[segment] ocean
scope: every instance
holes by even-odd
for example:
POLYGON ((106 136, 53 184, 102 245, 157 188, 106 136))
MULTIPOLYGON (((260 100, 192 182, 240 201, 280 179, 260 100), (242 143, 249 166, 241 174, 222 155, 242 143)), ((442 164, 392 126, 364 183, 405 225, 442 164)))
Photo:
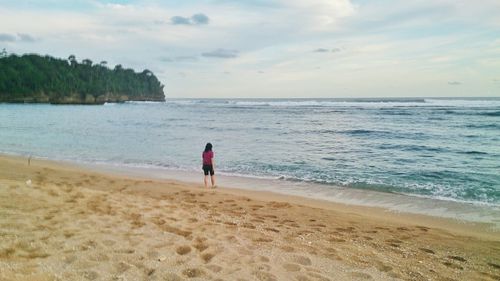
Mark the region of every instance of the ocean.
POLYGON ((164 103, 134 102, 94 106, 31 104, 0 104, 0 152, 74 162, 162 170, 201 173, 201 153, 206 143, 211 142, 214 146, 217 174, 290 183, 316 184, 324 189, 337 189, 388 193, 499 207, 500 203, 500 98, 452 99, 403 99, 169 99, 164 103))

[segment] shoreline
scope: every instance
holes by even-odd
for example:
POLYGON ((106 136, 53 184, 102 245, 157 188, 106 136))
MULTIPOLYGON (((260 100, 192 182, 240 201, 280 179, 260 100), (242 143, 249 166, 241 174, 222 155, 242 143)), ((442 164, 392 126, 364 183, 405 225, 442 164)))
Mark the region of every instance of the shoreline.
MULTIPOLYGON (((271 201, 278 200, 310 207, 318 207, 333 210, 349 211, 354 210, 365 215, 374 216, 399 222, 409 218, 425 224, 430 224, 434 227, 441 227, 460 232, 465 235, 469 234, 500 239, 500 219, 496 219, 497 223, 471 220, 465 219, 458 214, 454 217, 443 216, 439 214, 422 213, 415 209, 403 210, 386 205, 374 205, 373 201, 387 200, 388 204, 395 204, 404 197, 402 205, 406 206, 412 201, 420 199, 425 202, 432 202, 431 205, 450 204, 462 207, 484 207, 468 203, 444 200, 401 194, 343 188, 334 192, 347 193, 344 198, 337 200, 306 196, 302 194, 289 194, 263 187, 272 185, 273 180, 241 177, 216 175, 218 181, 216 190, 227 194, 248 196, 263 201, 271 201), (257 184, 259 188, 248 188, 257 184), (366 198, 356 198, 356 196, 366 196, 366 198), (370 197, 376 199, 369 201, 370 197)), ((202 173, 196 174, 189 172, 164 169, 154 170, 150 168, 131 167, 89 163, 79 163, 70 161, 31 157, 31 163, 40 161, 43 166, 53 167, 57 169, 66 168, 72 171, 91 172, 103 176, 117 177, 132 180, 142 180, 168 184, 173 182, 184 187, 194 187, 204 189, 202 182, 202 173)), ((28 157, 20 155, 11 155, 0 153, 0 160, 12 160, 27 163, 28 157)), ((278 181, 280 185, 289 185, 293 182, 275 180, 274 185, 278 181)), ((321 184, 300 183, 308 187, 321 184)), ((443 206, 436 206, 436 209, 443 209, 443 206)), ((487 208, 492 206, 483 206, 487 208)))
MULTIPOLYGON (((475 207, 479 210, 484 210, 479 206, 466 203, 427 198, 421 198, 408 195, 365 190, 350 189, 332 190, 333 193, 337 193, 337 197, 323 198, 307 196, 300 193, 294 194, 284 193, 284 190, 270 190, 277 185, 286 186, 294 183, 285 181, 217 175, 217 190, 226 193, 237 196, 246 196, 265 201, 283 201, 315 208, 318 207, 331 210, 350 212, 354 210, 364 215, 374 216, 381 219, 389 220, 400 223, 409 220, 433 227, 437 227, 455 231, 465 235, 475 235, 487 238, 500 238, 500 210, 496 210, 499 216, 487 214, 492 220, 496 219, 496 223, 471 220, 459 213, 452 217, 443 215, 445 207, 450 207, 455 211, 461 210, 466 215, 468 211, 463 208, 475 207), (420 209, 411 206, 425 203, 428 210, 420 209)), ((133 179, 151 180, 168 183, 172 181, 185 186, 193 186, 204 189, 202 183, 202 172, 196 174, 189 172, 170 170, 156 170, 149 168, 114 166, 103 164, 76 163, 68 161, 55 161, 46 159, 41 161, 59 166, 64 163, 74 168, 87 170, 106 175, 111 175, 133 179)), ((307 188, 316 185, 308 183, 298 183, 307 188)), ((421 205, 419 208, 425 208, 421 205)))
POLYGON ((0 156, 0 236, 0 280, 25 280, 30 278, 40 280, 135 280, 142 279, 175 280, 233 280, 240 278, 255 280, 445 280, 453 279, 480 280, 497 280, 500 276, 500 235, 482 223, 461 223, 449 219, 390 212, 381 208, 348 205, 268 192, 226 188, 206 190, 201 185, 166 179, 152 179, 101 172, 59 162, 34 159, 28 167, 26 158, 0 156))
MULTIPOLYGON (((347 205, 379 208, 394 213, 400 213, 414 215, 420 215, 453 220, 459 224, 472 222, 487 224, 489 229, 495 231, 500 231, 500 206, 426 197, 413 194, 404 194, 352 188, 298 181, 290 181, 278 179, 254 177, 250 176, 230 175, 217 173, 218 186, 227 187, 232 189, 262 192, 269 192, 281 196, 291 196, 311 200, 315 200, 347 205)), ((65 164, 94 171, 121 176, 132 175, 139 178, 161 180, 175 180, 185 184, 199 184, 202 180, 202 173, 151 166, 144 167, 115 163, 105 163, 77 162, 70 160, 54 160, 44 157, 36 157, 32 158, 57 164, 65 164)), ((0 153, 0 156, 17 157, 29 157, 24 155, 0 153)))

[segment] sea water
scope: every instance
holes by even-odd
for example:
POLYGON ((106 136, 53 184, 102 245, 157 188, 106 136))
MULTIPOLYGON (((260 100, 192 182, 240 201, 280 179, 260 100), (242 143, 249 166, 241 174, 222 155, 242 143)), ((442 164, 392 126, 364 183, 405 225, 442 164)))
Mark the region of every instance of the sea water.
POLYGON ((316 184, 326 191, 340 188, 359 191, 368 190, 493 206, 500 207, 500 99, 494 98, 477 99, 169 99, 164 103, 133 102, 100 106, 29 104, 0 104, 0 152, 88 163, 102 163, 117 166, 201 173, 201 153, 206 143, 211 142, 214 147, 217 173, 242 177, 268 179, 285 183, 307 183, 316 184))

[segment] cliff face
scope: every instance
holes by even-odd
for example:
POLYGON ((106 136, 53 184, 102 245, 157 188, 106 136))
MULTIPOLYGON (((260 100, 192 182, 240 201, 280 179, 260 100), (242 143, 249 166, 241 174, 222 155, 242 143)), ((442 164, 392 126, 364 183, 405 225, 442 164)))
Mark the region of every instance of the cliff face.
POLYGON ((42 56, 31 54, 22 56, 12 55, 0 57, 0 102, 19 103, 83 104, 103 104, 107 102, 146 101, 165 101, 163 86, 154 74, 148 70, 137 72, 131 69, 125 69, 119 64, 113 69, 109 69, 104 61, 95 65, 89 60, 85 60, 81 63, 77 62, 74 56, 70 56, 68 60, 58 59, 48 56, 42 56))
POLYGON ((83 97, 78 94, 74 94, 62 96, 52 97, 42 94, 37 94, 30 97, 17 98, 11 99, 4 99, 0 98, 0 102, 9 103, 39 103, 62 104, 70 104, 93 105, 101 105, 105 103, 122 103, 128 101, 143 101, 164 102, 166 97, 162 96, 142 97, 137 97, 131 98, 127 95, 111 94, 95 96, 88 94, 83 97))
POLYGON ((52 104, 80 104, 97 105, 107 103, 122 103, 128 101, 148 101, 161 102, 165 101, 165 97, 135 97, 132 99, 127 95, 112 94, 102 95, 95 97, 92 95, 87 94, 83 98, 79 95, 73 94, 75 95, 66 96, 58 98, 43 100, 40 102, 48 102, 52 104))

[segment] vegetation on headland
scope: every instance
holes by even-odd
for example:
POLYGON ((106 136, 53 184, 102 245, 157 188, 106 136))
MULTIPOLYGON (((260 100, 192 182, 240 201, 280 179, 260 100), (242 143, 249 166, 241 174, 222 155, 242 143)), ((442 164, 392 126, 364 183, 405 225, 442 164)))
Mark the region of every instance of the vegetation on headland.
POLYGON ((0 102, 23 103, 81 104, 102 104, 106 102, 145 101, 165 101, 163 85, 151 71, 147 70, 137 73, 133 70, 124 68, 120 65, 116 65, 113 69, 108 68, 105 60, 95 65, 90 59, 84 59, 79 63, 73 54, 66 59, 55 58, 47 55, 27 54, 20 56, 13 54, 8 55, 4 50, 0 55, 0 102))

